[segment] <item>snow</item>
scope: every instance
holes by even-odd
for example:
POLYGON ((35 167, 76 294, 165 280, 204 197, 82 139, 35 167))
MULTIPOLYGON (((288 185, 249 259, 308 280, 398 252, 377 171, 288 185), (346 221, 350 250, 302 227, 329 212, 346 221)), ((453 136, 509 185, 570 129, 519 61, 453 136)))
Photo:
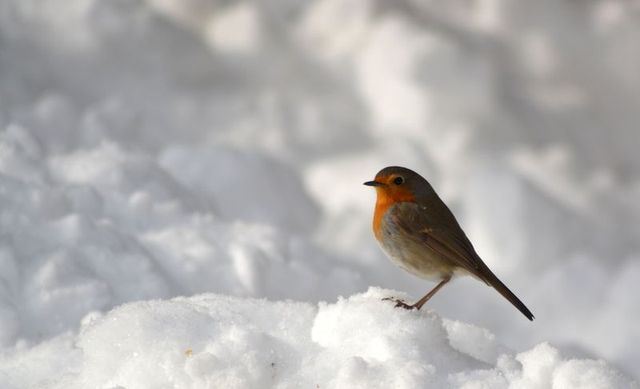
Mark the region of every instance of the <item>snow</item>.
MULTIPOLYGON (((37 346, 40 355, 48 355, 54 347, 59 351, 58 376, 46 383, 51 388, 123 387, 130 388, 166 387, 185 388, 225 387, 230 388, 276 387, 369 388, 465 387, 517 388, 631 388, 634 384, 601 361, 562 358, 558 350, 545 343, 518 354, 508 351, 496 355, 497 342, 494 335, 486 331, 476 331, 478 336, 459 336, 468 329, 464 323, 445 321, 433 311, 399 311, 380 299, 394 291, 372 288, 367 292, 316 305, 310 303, 273 301, 208 294, 164 300, 151 300, 124 304, 104 315, 92 313, 85 317, 78 335, 73 339, 63 336, 37 346), (485 345, 478 349, 478 341, 485 345)), ((18 350, 2 361, 7 368, 5 381, 18 387, 28 387, 38 379, 29 373, 34 350, 18 350)))
POLYGON ((638 153, 640 31, 634 2, 603 0, 588 3, 547 1, 451 1, 443 4, 402 1, 276 0, 272 1, 158 0, 0 0, 0 388, 51 387, 277 387, 604 387, 638 387, 640 303, 636 280, 640 277, 640 159, 638 153), (433 286, 394 267, 380 251, 369 229, 375 193, 361 185, 386 165, 405 165, 425 175, 453 210, 484 260, 534 312, 537 321, 529 323, 494 291, 472 279, 458 279, 438 293, 423 312, 402 312, 379 300, 388 294, 414 301, 433 286))

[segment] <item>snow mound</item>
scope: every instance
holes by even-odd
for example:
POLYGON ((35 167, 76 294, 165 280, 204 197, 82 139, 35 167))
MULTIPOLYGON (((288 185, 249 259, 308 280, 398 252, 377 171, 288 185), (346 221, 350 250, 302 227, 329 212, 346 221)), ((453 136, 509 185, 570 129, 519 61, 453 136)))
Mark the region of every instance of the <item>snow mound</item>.
POLYGON ((42 384, 54 388, 211 388, 421 388, 425 387, 504 388, 635 388, 640 387, 601 361, 562 358, 558 350, 544 343, 520 354, 504 349, 489 332, 467 324, 445 320, 432 311, 408 311, 394 308, 393 303, 380 300, 397 292, 371 287, 367 292, 340 299, 335 303, 314 304, 288 301, 271 301, 211 294, 125 304, 104 315, 95 313, 87 316, 77 337, 64 335, 38 345, 37 352, 32 349, 20 350, 1 359, 0 386, 7 388, 42 384), (30 375, 28 366, 36 362, 52 367, 48 377, 30 375))

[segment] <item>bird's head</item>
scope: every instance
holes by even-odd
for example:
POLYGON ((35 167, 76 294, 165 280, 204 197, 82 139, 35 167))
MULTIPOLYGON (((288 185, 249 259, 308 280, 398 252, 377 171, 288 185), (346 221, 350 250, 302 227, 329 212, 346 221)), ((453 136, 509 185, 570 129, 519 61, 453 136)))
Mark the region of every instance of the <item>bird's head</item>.
POLYGON ((375 187, 377 193, 378 201, 394 203, 397 202, 414 202, 428 195, 433 190, 428 182, 421 176, 417 173, 407 168, 395 166, 391 166, 385 168, 378 172, 374 180, 365 182, 364 185, 375 187))

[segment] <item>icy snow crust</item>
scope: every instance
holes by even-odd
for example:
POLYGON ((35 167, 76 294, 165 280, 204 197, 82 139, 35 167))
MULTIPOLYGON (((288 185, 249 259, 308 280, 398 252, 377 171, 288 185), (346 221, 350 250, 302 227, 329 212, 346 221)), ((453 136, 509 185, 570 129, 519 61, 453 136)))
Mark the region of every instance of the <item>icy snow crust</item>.
POLYGON ((637 378, 640 364, 640 295, 636 286, 640 275, 640 159, 638 155, 640 27, 634 2, 482 1, 421 2, 364 0, 272 1, 146 0, 0 0, 0 354, 0 388, 45 387, 264 387, 265 382, 286 387, 390 387, 481 387, 635 387, 614 368, 637 378), (412 302, 433 286, 393 267, 378 248, 369 229, 374 194, 361 184, 387 164, 406 165, 425 175, 451 207, 484 260, 535 313, 537 320, 530 324, 494 291, 472 279, 457 280, 438 294, 422 314, 394 310, 378 300, 385 292, 375 289, 358 296, 371 285, 404 291, 412 302))

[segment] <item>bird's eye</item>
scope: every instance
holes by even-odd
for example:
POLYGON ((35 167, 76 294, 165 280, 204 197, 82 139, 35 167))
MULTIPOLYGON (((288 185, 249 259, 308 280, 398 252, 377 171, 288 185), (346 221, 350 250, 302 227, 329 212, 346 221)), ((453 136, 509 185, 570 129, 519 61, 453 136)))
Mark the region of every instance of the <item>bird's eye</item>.
POLYGON ((397 185, 400 185, 404 183, 404 181, 403 177, 397 176, 399 177, 394 178, 393 183, 397 185))

